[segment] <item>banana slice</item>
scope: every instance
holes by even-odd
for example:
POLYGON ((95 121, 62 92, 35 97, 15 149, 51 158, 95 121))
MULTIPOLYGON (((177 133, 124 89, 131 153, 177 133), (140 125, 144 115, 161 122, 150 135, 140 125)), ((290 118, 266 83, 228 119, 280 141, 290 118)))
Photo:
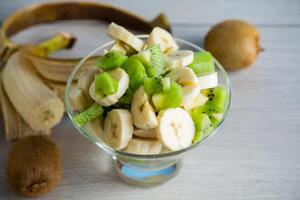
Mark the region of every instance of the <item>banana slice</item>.
POLYGON ((91 136, 97 139, 102 140, 104 137, 104 120, 102 116, 100 116, 100 117, 91 121, 87 123, 84 127, 91 136))
POLYGON ((112 46, 111 50, 114 50, 119 51, 125 54, 126 55, 128 55, 129 53, 129 55, 136 52, 133 48, 129 46, 118 40, 114 42, 116 43, 112 46))
POLYGON ((199 95, 200 91, 200 87, 198 78, 195 74, 192 69, 188 68, 174 68, 170 73, 166 75, 167 78, 168 76, 171 80, 176 82, 182 86, 183 90, 183 99, 182 104, 184 107, 188 107, 197 96, 199 95))
POLYGON ((156 130, 155 128, 153 129, 135 129, 133 133, 133 135, 144 138, 150 138, 155 139, 157 138, 156 134, 156 130))
POLYGON ((181 50, 177 51, 172 51, 167 54, 165 58, 166 58, 166 68, 169 69, 173 69, 179 67, 183 67, 188 65, 192 63, 194 58, 193 53, 192 51, 188 50, 181 50))
POLYGON ((175 151, 175 150, 179 150, 187 147, 191 145, 195 133, 195 129, 193 121, 189 114, 184 110, 180 108, 174 108, 172 109, 168 109, 160 112, 158 116, 159 126, 158 124, 157 131, 157 136, 160 141, 168 148, 175 151))
POLYGON ((182 105, 187 111, 188 109, 194 102, 199 95, 200 93, 200 85, 198 84, 199 85, 191 86, 184 86, 183 89, 183 98, 181 106, 182 105))
POLYGON ((201 93, 199 93, 198 96, 191 101, 191 103, 187 104, 184 106, 185 110, 191 110, 195 108, 203 105, 207 102, 208 99, 209 98, 201 93))
POLYGON ((218 76, 217 72, 214 72, 214 73, 207 75, 198 77, 200 88, 201 90, 217 87, 218 85, 218 76))
POLYGON ((116 93, 112 95, 107 96, 102 98, 98 98, 95 91, 95 82, 93 81, 89 89, 89 93, 92 99, 98 103, 103 106, 109 106, 114 104, 118 102, 118 99, 122 97, 125 93, 127 89, 129 86, 129 77, 127 73, 122 69, 120 68, 118 68, 114 70, 108 72, 118 83, 118 89, 116 93))
POLYGON ((153 44, 158 44, 163 52, 166 53, 170 51, 175 51, 179 48, 176 42, 173 38, 171 34, 165 30, 161 28, 157 27, 155 27, 150 34, 148 39, 146 43, 147 46, 151 46, 153 44))
POLYGON ((72 89, 70 93, 70 100, 73 110, 80 111, 80 112, 87 108, 87 107, 93 103, 93 101, 89 98, 87 98, 83 90, 77 87, 76 87, 72 89))
POLYGON ((168 77, 173 81, 177 82, 179 84, 184 87, 187 86, 195 86, 199 84, 199 81, 197 77, 193 71, 192 69, 188 68, 178 68, 174 69, 169 73, 165 76, 168 77))
POLYGON ((150 104, 148 96, 144 90, 144 86, 140 86, 136 91, 134 94, 132 101, 131 107, 131 111, 133 118, 134 125, 139 128, 144 129, 148 129, 155 128, 158 124, 155 112, 151 104, 150 104))
POLYGON ((82 72, 81 73, 78 78, 77 87, 83 90, 83 92, 87 95, 89 95, 89 89, 92 83, 93 82, 96 75, 96 74, 100 73, 100 69, 92 69, 82 72))
POLYGON ((131 47, 137 51, 141 51, 144 45, 144 42, 140 39, 127 30, 123 27, 116 24, 112 22, 108 27, 107 31, 108 35, 117 40, 119 40, 123 42, 131 47))
POLYGON ((104 122, 104 141, 109 144, 112 148, 114 148, 118 150, 124 149, 128 144, 132 138, 133 134, 133 130, 134 128, 133 126, 132 117, 129 111, 124 109, 114 109, 109 112, 108 112, 104 122))
POLYGON ((157 140, 153 139, 137 138, 133 138, 129 143, 125 150, 123 151, 130 153, 143 155, 158 154, 161 152, 163 146, 162 143, 157 140))

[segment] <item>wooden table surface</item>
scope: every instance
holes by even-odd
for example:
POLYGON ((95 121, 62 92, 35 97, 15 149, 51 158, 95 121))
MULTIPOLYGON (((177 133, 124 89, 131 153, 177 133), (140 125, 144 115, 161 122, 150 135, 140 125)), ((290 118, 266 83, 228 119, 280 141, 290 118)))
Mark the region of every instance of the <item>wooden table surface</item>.
MULTIPOLYGON (((139 188, 124 184, 116 175, 112 169, 110 158, 101 150, 76 133, 67 118, 56 127, 52 136, 62 151, 63 163, 63 181, 50 193, 38 199, 58 200, 63 199, 85 199, 89 200, 100 199, 114 199, 118 200, 137 199, 170 199, 253 200, 300 200, 300 194, 300 16, 300 0, 267 0, 219 1, 175 0, 169 1, 155 0, 149 1, 133 0, 129 1, 117 0, 106 0, 114 5, 129 9, 147 18, 151 19, 160 12, 165 12, 169 18, 176 36, 197 44, 202 45, 204 36, 210 27, 215 23, 225 19, 232 18, 243 19, 256 24, 261 34, 261 43, 265 50, 259 56, 253 66, 245 70, 229 74, 233 87, 233 100, 230 114, 219 134, 211 140, 192 152, 186 154, 183 167, 178 176, 163 185, 151 188, 139 188)), ((15 37, 15 41, 37 41, 43 39, 60 30, 69 31, 75 34, 80 40, 72 52, 62 52, 64 56, 84 55, 102 43, 109 40, 104 33, 106 24, 92 21, 88 22, 79 21, 70 23, 63 22, 51 25, 43 25, 24 32, 15 37)), ((19 199, 9 188, 5 179, 5 164, 11 144, 5 141, 3 129, 1 129, 0 140, 0 200, 19 199)), ((2 18, 16 8, 28 4, 29 0, 0 0, 0 13, 2 18)))

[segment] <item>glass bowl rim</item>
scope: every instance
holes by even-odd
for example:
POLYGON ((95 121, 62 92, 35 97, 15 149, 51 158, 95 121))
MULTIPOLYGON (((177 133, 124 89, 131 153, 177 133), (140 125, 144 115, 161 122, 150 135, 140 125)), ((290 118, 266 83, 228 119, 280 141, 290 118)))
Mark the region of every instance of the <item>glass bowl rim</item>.
MULTIPOLYGON (((97 140, 91 136, 88 132, 74 123, 73 119, 74 115, 71 109, 71 104, 69 99, 69 95, 71 88, 71 84, 75 76, 79 69, 82 65, 84 63, 96 53, 102 49, 104 49, 108 46, 113 44, 115 41, 111 41, 106 43, 98 47, 92 51, 86 56, 80 60, 73 70, 68 78, 67 82, 64 96, 67 114, 71 122, 76 129, 79 134, 85 137, 91 142, 95 144, 112 156, 120 156, 135 159, 145 159, 147 160, 168 158, 176 156, 196 148, 214 136, 222 126, 229 113, 231 103, 232 99, 232 89, 229 77, 227 73, 224 69, 222 65, 213 57, 215 63, 225 78, 226 84, 228 88, 228 92, 229 98, 226 107, 226 109, 221 119, 217 125, 209 135, 201 140, 201 141, 191 145, 188 147, 180 150, 168 152, 160 154, 153 154, 149 155, 135 154, 125 152, 120 150, 116 150, 112 148, 103 141, 101 140, 97 140)), ((185 40, 179 38, 173 37, 177 41, 184 44, 194 48, 200 51, 206 51, 198 46, 185 40)), ((150 35, 146 34, 141 35, 136 35, 141 39, 145 39, 150 35)))

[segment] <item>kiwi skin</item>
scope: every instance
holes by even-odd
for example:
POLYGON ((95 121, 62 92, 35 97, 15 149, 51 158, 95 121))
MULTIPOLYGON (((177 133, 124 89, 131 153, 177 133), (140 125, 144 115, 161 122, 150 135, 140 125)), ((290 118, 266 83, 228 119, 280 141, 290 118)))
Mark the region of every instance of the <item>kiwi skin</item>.
POLYGON ((48 192, 60 182, 61 178, 61 162, 59 149, 57 148, 56 144, 51 141, 47 136, 30 136, 17 141, 13 146, 9 154, 6 173, 8 182, 11 188, 18 194, 23 196, 32 197, 38 196, 48 192))
POLYGON ((232 71, 244 68, 251 65, 254 61, 261 49, 260 46, 260 38, 259 33, 256 28, 252 25, 246 22, 238 20, 226 20, 215 25, 207 34, 205 38, 204 44, 204 48, 208 51, 212 53, 215 58, 221 63, 226 70, 232 71))

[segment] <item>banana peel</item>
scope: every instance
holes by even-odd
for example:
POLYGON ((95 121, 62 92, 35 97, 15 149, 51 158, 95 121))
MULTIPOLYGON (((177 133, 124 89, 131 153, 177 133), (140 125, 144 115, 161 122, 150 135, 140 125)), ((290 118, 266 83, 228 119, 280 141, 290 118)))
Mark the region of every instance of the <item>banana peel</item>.
MULTIPOLYGON (((3 23, 2 28, 0 31, 0 60, 7 61, 10 55, 18 49, 22 45, 12 42, 9 38, 15 34, 29 27, 43 23, 49 23, 60 20, 75 20, 79 19, 90 20, 101 20, 109 22, 113 21, 123 26, 147 33, 157 26, 161 27, 171 32, 170 24, 167 18, 164 14, 160 14, 151 21, 148 21, 139 16, 118 8, 106 4, 89 2, 56 2, 54 3, 35 4, 24 8, 17 11, 6 19, 3 23)), ((33 63, 38 72, 45 78, 53 81, 66 82, 68 76, 74 68, 81 58, 68 59, 48 58, 35 53, 35 51, 28 51, 27 56, 33 63)))

